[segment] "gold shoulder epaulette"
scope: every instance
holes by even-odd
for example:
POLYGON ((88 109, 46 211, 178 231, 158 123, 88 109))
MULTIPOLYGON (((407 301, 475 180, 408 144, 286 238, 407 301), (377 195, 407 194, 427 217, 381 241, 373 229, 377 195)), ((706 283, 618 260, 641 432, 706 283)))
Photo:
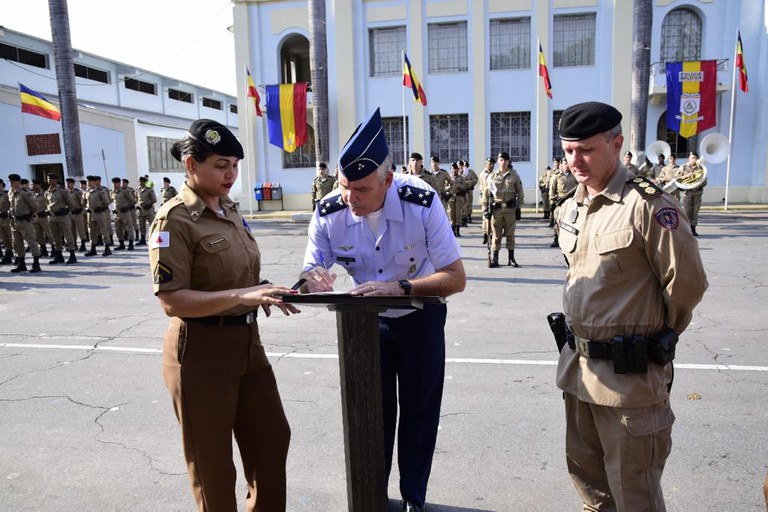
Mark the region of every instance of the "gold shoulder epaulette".
POLYGON ((645 177, 631 177, 626 183, 639 192, 644 199, 646 199, 663 194, 663 190, 645 177))

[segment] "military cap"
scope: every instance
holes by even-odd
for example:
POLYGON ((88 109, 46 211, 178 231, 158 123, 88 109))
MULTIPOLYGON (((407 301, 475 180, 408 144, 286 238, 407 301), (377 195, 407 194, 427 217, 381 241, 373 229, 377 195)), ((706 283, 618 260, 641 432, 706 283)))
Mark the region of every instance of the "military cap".
POLYGON ((8 177, 9 181, 13 182, 17 182, 21 180, 21 179, 20 175, 13 173, 15 174, 9 174, 8 177))
POLYGON ((148 178, 144 176, 140 176, 139 179, 139 181, 143 183, 147 181, 148 179, 148 178))
POLYGON ((121 182, 121 178, 117 177, 114 177, 110 180, 114 183, 119 183, 121 182))
POLYGON ((32 181, 33 184, 37 185, 41 185, 42 183, 42 181, 41 180, 37 178, 33 178, 32 181))
POLYGON ((57 174, 53 173, 48 173, 46 174, 47 178, 59 179, 59 176, 57 174))
POLYGON ((439 156, 435 155, 431 156, 431 161, 440 163, 440 159, 439 156))
POLYGON ((129 183, 129 179, 125 178, 123 178, 122 181, 124 183, 129 183))
MULTIPOLYGON (((232 156, 240 159, 244 159, 244 152, 241 144, 230 130, 221 124, 213 120, 207 119, 200 119, 193 122, 186 134, 186 137, 193 139, 204 148, 213 153, 224 156, 232 156)), ((183 139, 174 143, 170 151, 172 156, 178 161, 182 162, 182 155, 180 146, 183 139)))
POLYGON ((80 182, 80 184, 87 184, 87 180, 86 179, 82 179, 78 182, 80 182))
POLYGON ((498 154, 498 158, 509 161, 510 159, 508 152, 505 152, 503 151, 498 154))
POLYGON ((30 183, 29 182, 29 180, 25 178, 22 178, 19 180, 22 185, 30 183))
POLYGON ((622 121, 622 114, 614 107, 604 103, 591 101, 570 106, 563 112, 559 124, 559 135, 562 140, 571 141, 583 140, 612 129, 622 121))
POLYGON ((360 124, 342 149, 339 156, 339 171, 350 181, 356 181, 366 177, 377 170, 387 158, 389 151, 384 132, 379 107, 364 122, 360 124))
POLYGON ((496 160, 491 157, 487 157, 486 162, 487 163, 495 163, 496 160))
POLYGON ((412 152, 414 153, 411 153, 409 158, 412 159, 419 160, 423 160, 423 158, 421 154, 417 152, 412 152))
POLYGON ((75 179, 70 177, 67 177, 65 180, 66 183, 75 183, 75 179))
POLYGON ((167 177, 163 177, 163 182, 169 183, 172 181, 167 177))

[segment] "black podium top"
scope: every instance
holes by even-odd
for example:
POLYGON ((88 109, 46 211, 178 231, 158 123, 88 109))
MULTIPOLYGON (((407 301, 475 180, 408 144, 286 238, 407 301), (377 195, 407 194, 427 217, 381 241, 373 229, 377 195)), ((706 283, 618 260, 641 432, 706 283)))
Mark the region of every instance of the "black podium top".
POLYGON ((296 304, 319 305, 327 306, 331 311, 340 308, 367 308, 371 307, 389 309, 423 309, 423 304, 440 304, 445 303, 445 298, 437 296, 408 296, 404 295, 392 296, 353 296, 347 293, 330 293, 291 294, 282 296, 283 302, 296 304))

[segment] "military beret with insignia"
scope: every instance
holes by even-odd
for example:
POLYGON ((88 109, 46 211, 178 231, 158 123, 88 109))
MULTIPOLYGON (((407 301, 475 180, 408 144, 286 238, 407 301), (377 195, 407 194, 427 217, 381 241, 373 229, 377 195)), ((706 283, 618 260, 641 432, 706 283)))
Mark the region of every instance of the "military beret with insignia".
POLYGON ((382 165, 389 154, 379 107, 364 122, 360 124, 342 149, 338 158, 339 170, 349 181, 356 181, 364 178, 374 172, 382 165))
POLYGON ((423 158, 421 154, 417 152, 412 152, 414 153, 411 153, 409 158, 412 159, 419 160, 423 160, 423 158))
POLYGON ((172 156, 178 161, 182 162, 182 146, 187 139, 192 139, 203 148, 213 153, 224 156, 231 156, 241 159, 245 158, 243 148, 239 141, 229 129, 216 121, 208 119, 200 119, 193 122, 186 134, 184 138, 173 144, 170 151, 172 156))
POLYGON ((572 141, 584 140, 612 129, 622 121, 622 115, 615 107, 599 102, 591 101, 570 106, 563 112, 559 124, 559 133, 561 140, 572 141))

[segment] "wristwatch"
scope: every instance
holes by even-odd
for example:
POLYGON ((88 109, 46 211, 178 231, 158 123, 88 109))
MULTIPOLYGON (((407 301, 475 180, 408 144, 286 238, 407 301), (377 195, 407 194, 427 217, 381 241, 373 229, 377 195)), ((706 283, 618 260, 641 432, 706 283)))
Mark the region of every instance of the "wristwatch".
POLYGON ((411 283, 407 280, 402 280, 398 281, 398 286, 403 289, 404 293, 404 295, 411 295, 412 287, 411 283))

